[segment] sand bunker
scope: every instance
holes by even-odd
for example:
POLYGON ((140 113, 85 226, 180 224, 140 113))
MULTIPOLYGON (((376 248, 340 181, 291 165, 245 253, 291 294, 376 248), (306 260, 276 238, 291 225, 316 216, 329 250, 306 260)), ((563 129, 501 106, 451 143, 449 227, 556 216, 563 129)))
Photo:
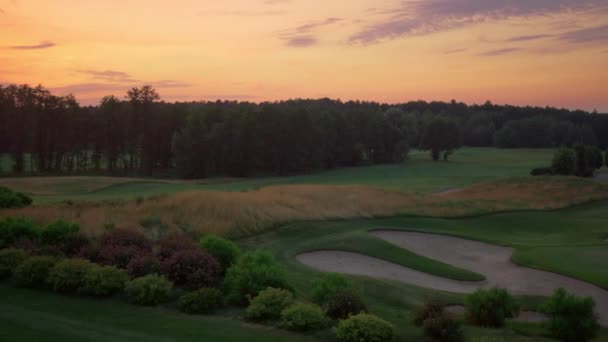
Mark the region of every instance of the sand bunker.
POLYGON ((499 246, 458 238, 440 235, 411 232, 382 230, 370 233, 375 236, 420 255, 482 274, 486 277, 486 281, 478 282, 458 281, 435 276, 375 258, 356 253, 337 251, 318 251, 300 254, 296 258, 304 264, 320 270, 389 279, 437 290, 461 293, 469 293, 478 288, 486 288, 496 286, 503 287, 515 294, 550 296, 556 288, 562 287, 580 296, 591 296, 595 301, 602 325, 608 325, 608 291, 588 283, 554 273, 536 270, 519 266, 511 262, 512 248, 499 246))

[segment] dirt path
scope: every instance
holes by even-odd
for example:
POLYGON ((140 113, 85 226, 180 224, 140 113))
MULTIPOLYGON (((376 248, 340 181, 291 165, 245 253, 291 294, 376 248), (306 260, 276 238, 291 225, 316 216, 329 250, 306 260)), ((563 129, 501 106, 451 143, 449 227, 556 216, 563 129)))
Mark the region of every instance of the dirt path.
POLYGON ((361 254, 337 251, 320 251, 300 254, 296 258, 301 262, 319 270, 390 279, 437 290, 461 293, 469 293, 476 289, 497 286, 503 287, 516 294, 550 296, 556 288, 562 287, 578 295, 590 296, 594 298, 602 325, 608 326, 608 291, 588 283, 557 274, 518 266, 510 261, 513 252, 512 248, 499 246, 458 238, 440 235, 398 231, 373 231, 372 235, 418 254, 485 275, 487 280, 480 282, 464 282, 431 275, 392 263, 361 254))

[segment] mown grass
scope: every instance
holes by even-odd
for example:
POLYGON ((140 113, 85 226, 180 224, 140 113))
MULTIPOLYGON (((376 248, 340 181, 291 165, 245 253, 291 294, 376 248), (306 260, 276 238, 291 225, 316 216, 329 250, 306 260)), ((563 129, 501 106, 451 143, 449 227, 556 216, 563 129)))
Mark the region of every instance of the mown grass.
POLYGON ((126 199, 141 196, 151 196, 193 190, 236 191, 246 191, 274 185, 297 184, 341 185, 365 185, 388 190, 429 193, 505 178, 527 176, 532 168, 545 165, 550 162, 553 149, 521 149, 463 148, 455 153, 450 162, 432 162, 427 152, 413 150, 408 161, 398 164, 345 168, 310 174, 286 177, 269 177, 242 179, 212 179, 201 181, 180 182, 150 179, 134 179, 111 177, 30 177, 25 181, 15 178, 0 178, 0 185, 8 186, 16 190, 32 193, 37 203, 48 203, 64 201, 126 199))
POLYGON ((311 336, 297 335, 271 328, 247 324, 235 319, 218 317, 191 316, 180 314, 173 310, 149 308, 141 308, 114 300, 96 300, 84 298, 63 296, 39 290, 19 289, 0 283, 0 340, 5 341, 123 341, 275 341, 311 341, 316 340, 311 336))

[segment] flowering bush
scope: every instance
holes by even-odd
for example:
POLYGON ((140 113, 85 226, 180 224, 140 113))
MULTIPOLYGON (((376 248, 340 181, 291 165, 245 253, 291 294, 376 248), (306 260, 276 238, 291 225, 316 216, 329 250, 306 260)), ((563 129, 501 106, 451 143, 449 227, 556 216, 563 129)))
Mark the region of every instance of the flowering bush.
POLYGON ((173 233, 163 237, 159 242, 158 258, 162 261, 166 260, 170 258, 177 252, 185 251, 187 250, 198 249, 194 240, 185 234, 173 233))
POLYGON ((115 229, 105 234, 100 241, 99 260, 102 264, 113 265, 122 268, 126 268, 132 258, 144 254, 148 254, 152 253, 152 245, 151 241, 138 231, 125 229, 115 229))
POLYGON ((173 284, 163 276, 155 275, 150 275, 138 278, 137 278, 128 282, 125 287, 125 291, 130 301, 136 304, 150 306, 159 304, 168 301, 172 295, 173 284))
POLYGON ((203 250, 197 249, 192 249, 174 253, 172 257, 163 261, 161 265, 161 269, 163 274, 177 285, 181 285, 191 289, 195 289, 205 287, 213 287, 218 285, 221 274, 221 268, 217 260, 203 250))
POLYGON ((129 275, 133 278, 145 276, 151 274, 161 274, 161 266, 160 262, 156 256, 152 254, 145 254, 133 257, 127 266, 127 271, 129 275))
POLYGON ((112 266, 95 266, 88 270, 88 271, 85 275, 83 284, 79 290, 82 293, 94 296, 108 296, 116 293, 122 290, 128 280, 128 275, 125 271, 112 266))
POLYGON ((69 259, 58 262, 49 272, 48 282, 54 291, 66 293, 75 292, 83 286, 85 282, 85 277, 90 270, 98 266, 86 260, 78 259, 69 259))

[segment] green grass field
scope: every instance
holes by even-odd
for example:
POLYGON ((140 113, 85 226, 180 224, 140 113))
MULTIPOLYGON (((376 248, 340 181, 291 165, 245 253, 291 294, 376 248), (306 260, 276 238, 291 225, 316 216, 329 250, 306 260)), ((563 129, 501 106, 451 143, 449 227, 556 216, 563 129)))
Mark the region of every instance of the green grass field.
MULTIPOLYGON (((345 168, 298 176, 242 179, 220 179, 201 182, 168 182, 161 180, 149 180, 143 179, 124 182, 117 178, 117 184, 109 184, 105 181, 99 181, 101 187, 91 190, 91 183, 96 183, 99 178, 93 177, 72 181, 67 177, 53 185, 46 184, 44 190, 52 189, 53 195, 33 195, 36 203, 46 203, 67 200, 97 200, 128 199, 140 196, 150 196, 173 193, 181 191, 195 190, 245 191, 272 185, 290 184, 365 185, 392 190, 412 192, 433 192, 462 187, 476 183, 508 178, 529 176, 530 169, 549 164, 554 150, 547 149, 532 150, 534 149, 506 150, 490 148, 463 148, 453 155, 450 162, 432 162, 427 152, 413 150, 408 161, 398 164, 345 168)), ((11 178, 0 179, 0 185, 11 185, 11 178)))

